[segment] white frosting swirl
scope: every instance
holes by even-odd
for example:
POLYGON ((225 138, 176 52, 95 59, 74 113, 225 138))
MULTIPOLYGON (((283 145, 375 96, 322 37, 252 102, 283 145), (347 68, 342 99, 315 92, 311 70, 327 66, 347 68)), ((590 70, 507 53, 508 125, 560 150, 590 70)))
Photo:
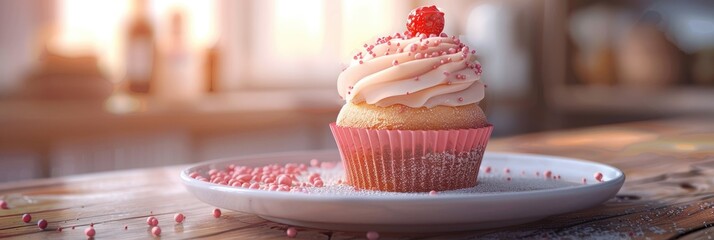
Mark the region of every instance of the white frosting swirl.
POLYGON ((483 99, 485 86, 480 80, 481 74, 481 66, 472 52, 460 42, 459 38, 442 36, 402 38, 398 34, 393 37, 380 38, 374 46, 366 46, 365 50, 355 55, 349 67, 340 74, 337 81, 338 93, 345 100, 356 104, 364 102, 382 107, 399 104, 415 108, 422 107, 430 108, 436 106, 459 106, 476 103, 483 99))

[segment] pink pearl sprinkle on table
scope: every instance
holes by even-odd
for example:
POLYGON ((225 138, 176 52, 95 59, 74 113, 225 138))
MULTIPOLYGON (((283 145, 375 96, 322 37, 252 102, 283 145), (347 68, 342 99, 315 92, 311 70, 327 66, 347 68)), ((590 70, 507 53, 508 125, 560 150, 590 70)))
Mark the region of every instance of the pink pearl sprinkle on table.
POLYGON ((48 223, 45 219, 41 219, 37 222, 37 226, 41 229, 43 230, 47 227, 48 223))
POLYGON ((437 192, 433 190, 429 192, 429 195, 433 196, 438 194, 437 193, 437 192))
POLYGON ((492 169, 490 166, 486 166, 486 168, 484 170, 485 173, 489 173, 493 170, 492 169))
POLYGON ((175 213, 174 220, 178 223, 182 223, 185 218, 185 216, 181 213, 177 213, 176 215, 175 213))
POLYGON ((2 200, 0 200, 0 209, 9 209, 6 201, 2 200))
POLYGON ((31 215, 26 213, 27 214, 23 214, 22 217, 22 221, 26 223, 29 223, 30 222, 32 218, 31 215))
POLYGON ((286 230, 286 232, 287 236, 291 238, 292 238, 296 237, 297 233, 297 229, 293 227, 291 227, 286 230))
POLYGON ((86 228, 84 232, 87 237, 94 237, 96 233, 95 229, 93 227, 90 227, 86 228))
POLYGON ((149 226, 154 226, 158 225, 158 221, 155 217, 151 216, 149 217, 148 217, 146 221, 149 226))
POLYGON ((548 170, 544 172, 544 174, 546 178, 551 178, 552 175, 552 171, 548 170))
POLYGON ((221 215, 221 210, 216 208, 216 209, 213 210, 213 215, 215 218, 219 218, 221 215))
POLYGON ((160 236, 161 234, 161 228, 158 226, 154 226, 151 230, 152 235, 156 237, 160 236))
POLYGON ((370 231, 366 233, 366 238, 370 240, 376 240, 380 238, 379 233, 374 231, 370 231))

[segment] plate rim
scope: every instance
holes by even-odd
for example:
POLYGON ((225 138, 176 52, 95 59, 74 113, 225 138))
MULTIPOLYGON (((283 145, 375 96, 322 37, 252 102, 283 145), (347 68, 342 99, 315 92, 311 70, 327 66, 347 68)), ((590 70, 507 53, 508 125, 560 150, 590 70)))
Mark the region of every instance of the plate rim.
POLYGON ((446 194, 435 197, 427 194, 413 195, 403 195, 349 196, 325 194, 298 194, 290 192, 270 191, 240 188, 200 181, 189 177, 189 173, 192 169, 204 166, 232 161, 244 161, 261 158, 277 158, 283 156, 308 155, 319 155, 334 154, 340 156, 337 149, 322 150, 292 151, 258 154, 220 158, 190 165, 181 171, 180 176, 182 183, 187 186, 203 188, 236 194, 249 194, 255 197, 268 198, 276 198, 306 201, 315 201, 372 202, 395 202, 406 201, 422 203, 473 200, 491 201, 504 198, 519 197, 536 197, 551 193, 561 193, 565 191, 571 194, 616 188, 620 190, 626 178, 624 172, 618 168, 607 164, 576 158, 539 154, 495 151, 486 151, 484 158, 488 155, 505 157, 512 156, 523 158, 548 158, 553 160, 571 162, 578 162, 593 165, 613 171, 616 176, 611 179, 593 184, 586 184, 560 188, 542 189, 517 192, 500 192, 484 194, 446 194))

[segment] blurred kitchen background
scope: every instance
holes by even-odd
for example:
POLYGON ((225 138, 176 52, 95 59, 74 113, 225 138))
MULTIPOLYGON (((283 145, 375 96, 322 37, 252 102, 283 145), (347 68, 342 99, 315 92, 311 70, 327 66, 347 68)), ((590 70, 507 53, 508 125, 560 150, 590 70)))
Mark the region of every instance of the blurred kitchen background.
MULTIPOLYGON (((437 1, 309 0, 202 1, 180 0, 5 0, 0 2, 0 182, 104 171, 181 164, 231 156, 286 151, 336 148, 327 125, 334 120, 341 104, 334 81, 357 47, 380 36, 402 31, 410 9, 437 1)), ((486 98, 481 104, 495 128, 495 137, 549 130, 630 121, 714 114, 714 1, 665 1, 643 0, 612 1, 506 0, 459 0, 437 2, 446 15, 446 33, 459 35, 477 51, 484 68, 484 79, 489 86, 486 98)))

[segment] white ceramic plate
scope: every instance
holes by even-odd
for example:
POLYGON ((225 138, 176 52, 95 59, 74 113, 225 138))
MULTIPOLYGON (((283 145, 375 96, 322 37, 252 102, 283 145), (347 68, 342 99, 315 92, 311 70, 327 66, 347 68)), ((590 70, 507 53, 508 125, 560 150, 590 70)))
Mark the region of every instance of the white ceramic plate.
POLYGON ((254 214, 271 221, 297 226, 349 231, 428 232, 457 231, 501 227, 535 221, 549 216, 576 211, 596 206, 615 196, 623 184, 626 177, 621 171, 608 165, 576 159, 541 155, 487 152, 484 157, 479 178, 480 186, 486 184, 490 186, 476 192, 445 192, 432 196, 425 194, 347 194, 278 192, 231 187, 199 181, 188 177, 189 172, 206 171, 211 168, 221 168, 232 164, 250 166, 261 166, 269 164, 307 163, 314 158, 324 161, 340 161, 338 151, 310 152, 286 153, 218 160, 199 164, 182 171, 181 178, 186 188, 199 199, 216 207, 254 214), (546 180, 542 175, 547 169, 560 176, 559 180, 546 180), (598 171, 604 175, 602 182, 596 181, 592 175, 598 171), (486 165, 493 169, 489 174, 484 173, 486 165), (583 178, 587 178, 587 184, 582 183, 583 178), (504 173, 507 167, 511 173, 504 173))

